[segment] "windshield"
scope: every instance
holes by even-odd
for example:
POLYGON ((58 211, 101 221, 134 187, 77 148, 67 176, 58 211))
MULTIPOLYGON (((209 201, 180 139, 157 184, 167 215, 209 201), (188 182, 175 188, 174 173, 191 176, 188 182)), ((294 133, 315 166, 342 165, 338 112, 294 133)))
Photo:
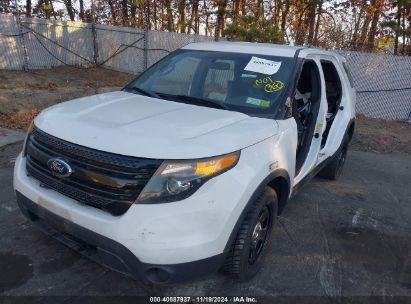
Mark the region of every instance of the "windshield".
POLYGON ((167 99, 174 101, 219 108, 251 114, 273 114, 281 100, 288 86, 292 74, 293 58, 234 53, 184 50, 180 50, 171 54, 150 68, 125 88, 128 90, 132 90, 145 95, 167 99))

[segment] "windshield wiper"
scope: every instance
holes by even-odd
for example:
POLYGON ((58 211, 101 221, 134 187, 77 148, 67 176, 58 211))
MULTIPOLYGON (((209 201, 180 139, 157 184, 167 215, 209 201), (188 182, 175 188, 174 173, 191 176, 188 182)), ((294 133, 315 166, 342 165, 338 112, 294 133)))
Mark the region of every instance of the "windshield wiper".
POLYGON ((162 99, 169 97, 176 101, 195 103, 199 104, 203 104, 210 107, 221 109, 228 110, 228 107, 224 104, 217 101, 195 97, 184 95, 179 95, 163 93, 159 93, 142 89, 143 88, 135 87, 127 87, 127 86, 123 89, 129 91, 134 91, 147 96, 162 99))
POLYGON ((203 104, 210 107, 221 109, 228 110, 228 107, 224 104, 214 100, 207 99, 196 97, 184 95, 178 95, 162 93, 156 93, 162 97, 169 97, 173 99, 176 99, 176 101, 187 102, 191 102, 199 104, 203 104))
POLYGON ((146 90, 143 89, 138 87, 133 87, 127 86, 123 89, 129 91, 134 91, 144 95, 147 96, 161 99, 161 97, 157 94, 154 92, 146 90))

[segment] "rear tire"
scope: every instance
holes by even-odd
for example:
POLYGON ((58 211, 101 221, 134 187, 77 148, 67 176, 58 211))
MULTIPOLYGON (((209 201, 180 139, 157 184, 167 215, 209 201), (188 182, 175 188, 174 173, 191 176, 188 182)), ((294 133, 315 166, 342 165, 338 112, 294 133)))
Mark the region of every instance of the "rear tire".
POLYGON ((271 232, 278 210, 278 198, 275 190, 267 186, 252 204, 252 205, 241 225, 234 242, 233 242, 231 250, 226 259, 222 270, 227 273, 237 280, 242 281, 246 281, 255 276, 261 267, 266 248, 269 241, 271 232))
POLYGON ((350 139, 348 135, 346 134, 343 139, 342 145, 332 157, 332 158, 328 164, 318 173, 318 176, 325 179, 333 180, 337 180, 340 176, 346 160, 348 147, 350 139))

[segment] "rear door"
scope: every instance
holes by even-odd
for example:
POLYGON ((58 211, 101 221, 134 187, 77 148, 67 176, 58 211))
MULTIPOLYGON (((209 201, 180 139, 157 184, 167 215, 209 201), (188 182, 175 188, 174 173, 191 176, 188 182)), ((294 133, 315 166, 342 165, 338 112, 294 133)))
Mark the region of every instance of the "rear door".
POLYGON ((339 147, 347 129, 349 123, 354 114, 353 102, 354 90, 349 78, 341 62, 333 56, 321 55, 320 60, 321 74, 324 81, 323 85, 325 90, 326 109, 327 107, 325 127, 321 140, 321 149, 319 157, 319 162, 320 162, 333 155, 339 147))

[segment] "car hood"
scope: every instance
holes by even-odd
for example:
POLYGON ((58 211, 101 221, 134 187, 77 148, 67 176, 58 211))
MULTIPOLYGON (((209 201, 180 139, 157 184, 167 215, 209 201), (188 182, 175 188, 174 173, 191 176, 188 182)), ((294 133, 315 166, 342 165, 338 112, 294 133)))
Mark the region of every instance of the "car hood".
POLYGON ((275 120, 251 117, 242 113, 186 104, 119 91, 81 98, 59 104, 45 110, 35 119, 35 123, 38 128, 54 136, 67 141, 99 150, 130 156, 163 159, 185 159, 200 158, 224 154, 247 147, 276 134, 278 127, 275 120))

